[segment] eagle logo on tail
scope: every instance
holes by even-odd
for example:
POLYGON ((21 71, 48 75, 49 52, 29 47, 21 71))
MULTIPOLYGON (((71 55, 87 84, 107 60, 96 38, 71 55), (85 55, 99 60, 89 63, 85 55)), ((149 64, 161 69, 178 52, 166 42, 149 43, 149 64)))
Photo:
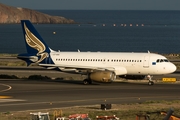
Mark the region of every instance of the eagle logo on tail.
POLYGON ((42 61, 47 57, 48 57, 49 54, 46 52, 44 52, 46 49, 45 45, 33 34, 32 33, 27 27, 26 24, 24 24, 25 34, 26 32, 25 37, 26 43, 32 48, 33 48, 35 49, 39 52, 35 55, 40 56, 40 57, 41 58, 34 62, 37 63, 38 63, 42 61))

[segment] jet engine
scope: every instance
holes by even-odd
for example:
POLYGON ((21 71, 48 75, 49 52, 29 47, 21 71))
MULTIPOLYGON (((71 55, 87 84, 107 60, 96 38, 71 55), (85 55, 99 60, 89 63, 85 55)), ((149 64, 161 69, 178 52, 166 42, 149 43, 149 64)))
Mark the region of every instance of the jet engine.
POLYGON ((114 81, 116 78, 116 76, 114 72, 106 71, 95 71, 97 72, 93 72, 89 74, 89 79, 97 82, 104 82, 108 83, 114 81))

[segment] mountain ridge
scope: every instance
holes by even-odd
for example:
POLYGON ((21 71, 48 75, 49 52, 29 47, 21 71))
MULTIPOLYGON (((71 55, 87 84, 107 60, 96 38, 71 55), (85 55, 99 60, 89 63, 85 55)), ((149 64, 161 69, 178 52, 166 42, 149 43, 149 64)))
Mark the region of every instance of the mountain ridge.
POLYGON ((26 20, 30 20, 32 23, 36 23, 53 24, 74 24, 75 22, 74 20, 65 18, 66 17, 58 16, 53 16, 43 13, 33 10, 27 8, 15 7, 5 5, 1 3, 0 4, 0 23, 3 24, 20 23, 20 21, 26 19, 26 20))

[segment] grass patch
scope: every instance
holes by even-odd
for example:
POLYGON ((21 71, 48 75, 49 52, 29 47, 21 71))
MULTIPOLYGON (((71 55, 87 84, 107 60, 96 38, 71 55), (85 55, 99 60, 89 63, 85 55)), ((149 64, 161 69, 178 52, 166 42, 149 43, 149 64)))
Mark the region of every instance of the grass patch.
POLYGON ((26 66, 26 63, 23 61, 17 61, 13 62, 8 62, 6 66, 26 66))
POLYGON ((51 80, 51 78, 47 76, 36 75, 32 75, 27 78, 30 80, 51 80))
POLYGON ((14 54, 4 53, 0 53, 0 57, 17 57, 18 54, 14 54))
POLYGON ((15 61, 11 60, 2 60, 4 61, 0 61, 0 66, 26 66, 26 62, 25 62, 21 60, 13 60, 15 61))
POLYGON ((17 76, 13 75, 9 75, 1 74, 0 77, 0 79, 19 79, 17 76))

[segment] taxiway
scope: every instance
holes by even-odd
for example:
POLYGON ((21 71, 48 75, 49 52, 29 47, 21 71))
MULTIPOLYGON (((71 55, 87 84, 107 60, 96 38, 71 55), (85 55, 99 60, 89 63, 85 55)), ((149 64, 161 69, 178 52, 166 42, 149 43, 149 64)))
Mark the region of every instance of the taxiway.
POLYGON ((120 82, 108 84, 101 84, 95 83, 91 85, 82 85, 82 81, 68 80, 45 80, 47 81, 39 80, 25 80, 27 79, 16 80, 0 79, 0 96, 5 98, 0 99, 0 112, 15 111, 35 110, 42 109, 58 108, 67 107, 87 105, 95 105, 104 103, 106 100, 106 103, 115 104, 128 103, 141 102, 151 100, 180 100, 179 94, 180 88, 180 84, 171 83, 169 84, 163 84, 159 83, 152 86, 148 86, 147 83, 132 83, 120 82))

